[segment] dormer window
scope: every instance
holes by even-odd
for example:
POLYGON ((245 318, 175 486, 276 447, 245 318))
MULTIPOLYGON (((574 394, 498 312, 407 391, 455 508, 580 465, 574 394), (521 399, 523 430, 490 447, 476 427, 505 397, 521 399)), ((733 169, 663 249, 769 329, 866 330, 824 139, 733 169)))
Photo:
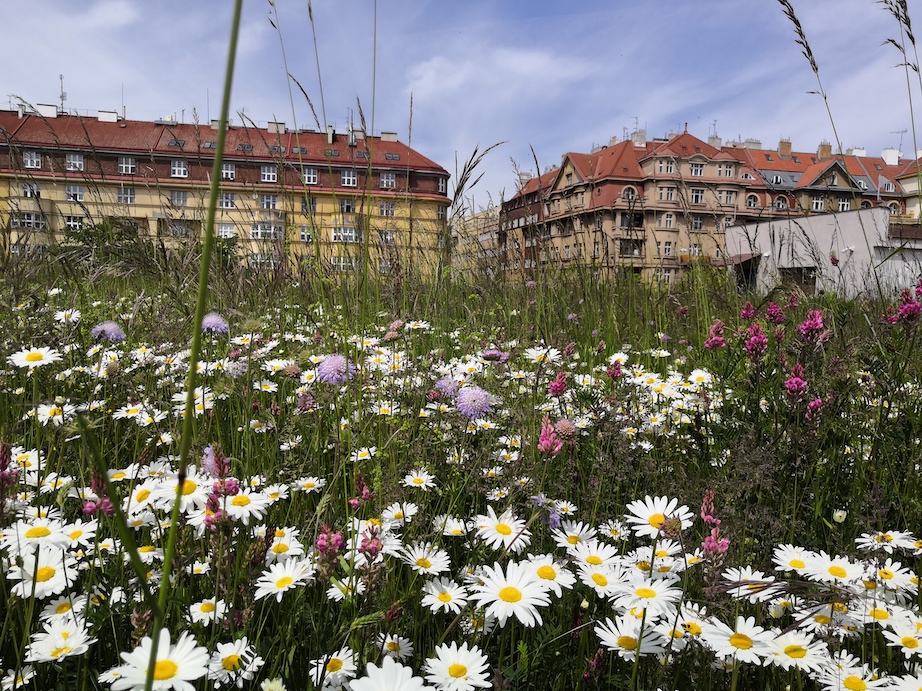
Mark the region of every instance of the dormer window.
POLYGON ((771 179, 771 184, 777 185, 782 184, 782 176, 780 175, 773 175, 771 179))

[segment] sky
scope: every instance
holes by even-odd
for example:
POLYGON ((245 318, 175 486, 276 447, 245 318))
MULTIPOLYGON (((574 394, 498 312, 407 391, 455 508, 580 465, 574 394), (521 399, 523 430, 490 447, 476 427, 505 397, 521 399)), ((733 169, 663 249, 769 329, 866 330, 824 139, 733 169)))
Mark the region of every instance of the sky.
MULTIPOLYGON (((791 138, 794 151, 815 152, 821 140, 867 149, 868 156, 892 146, 911 156, 914 149, 910 105, 922 112, 922 86, 915 72, 906 73, 901 53, 885 41, 901 39, 900 24, 877 0, 791 0, 816 59, 826 101, 819 93, 819 81, 801 52, 792 24, 776 0, 379 0, 245 0, 231 102, 234 123, 279 121, 302 128, 363 126, 368 132, 390 131, 452 174, 449 192, 466 160, 490 148, 476 169, 480 182, 464 191, 465 206, 480 211, 515 194, 518 171, 539 172, 559 163, 567 151, 584 152, 641 128, 649 139, 687 130, 702 139, 716 133, 726 141, 753 138, 774 149, 780 138, 791 138)), ((60 104, 62 74, 66 109, 83 114, 125 109, 128 119, 151 120, 167 116, 205 122, 219 116, 233 4, 230 0, 32 0, 7 6, 0 28, 0 108, 15 108, 18 97, 31 104, 60 104)), ((911 19, 922 23, 922 0, 907 0, 911 19)), ((917 116, 919 145, 922 149, 922 117, 917 116)))

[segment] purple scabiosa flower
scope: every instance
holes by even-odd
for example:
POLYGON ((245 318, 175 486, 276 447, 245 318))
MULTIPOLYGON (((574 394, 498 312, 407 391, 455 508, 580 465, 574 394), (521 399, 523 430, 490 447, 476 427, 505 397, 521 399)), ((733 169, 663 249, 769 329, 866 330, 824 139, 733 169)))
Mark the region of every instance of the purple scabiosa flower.
POLYGON ((335 385, 341 385, 347 382, 354 376, 355 370, 355 365, 348 362, 344 355, 334 354, 327 357, 317 365, 316 371, 317 379, 323 383, 335 385))
POLYGON ((469 386, 459 391, 456 400, 456 405, 459 412, 470 420, 481 418, 492 410, 492 400, 490 394, 480 387, 474 386, 469 386))
POLYGON ((459 386, 457 381, 450 377, 444 377, 435 383, 434 390, 447 397, 452 398, 458 393, 459 386))
POLYGON ((203 317, 202 326, 202 331, 217 334, 227 334, 229 331, 229 326, 227 322, 222 316, 215 312, 210 312, 203 317))
POLYGON ((94 338, 106 340, 114 343, 118 343, 124 341, 126 336, 121 327, 115 321, 104 321, 97 325, 92 329, 91 334, 94 338))

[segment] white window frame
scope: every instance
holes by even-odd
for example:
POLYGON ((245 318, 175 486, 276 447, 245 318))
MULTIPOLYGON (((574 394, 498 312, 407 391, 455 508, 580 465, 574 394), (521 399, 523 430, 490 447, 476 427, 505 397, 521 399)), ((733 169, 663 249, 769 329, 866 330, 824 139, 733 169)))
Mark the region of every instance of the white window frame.
POLYGON ((222 163, 221 174, 221 179, 227 181, 234 181, 236 177, 236 167, 234 163, 222 163))
POLYGON ((361 235, 356 227, 349 226, 332 226, 332 242, 354 244, 361 242, 361 235))
POLYGON ((345 198, 340 200, 340 214, 351 214, 355 212, 355 200, 351 198, 345 198))
POLYGON ((188 178, 188 163, 183 160, 171 160, 171 172, 170 176, 173 178, 188 178))
POLYGON ((386 245, 396 245, 396 236, 394 231, 386 229, 384 230, 379 230, 378 232, 381 244, 386 245))
POLYGON ((80 185, 65 185, 65 197, 67 201, 78 202, 84 202, 84 188, 80 185))
POLYGON ((303 184, 308 185, 317 185, 319 181, 318 169, 315 167, 306 167, 302 169, 303 180, 303 184))
POLYGON ((10 224, 12 228, 43 229, 47 228, 47 219, 39 212, 17 212, 11 215, 10 224))
POLYGON ((278 240, 284 238, 284 227, 280 225, 267 222, 253 222, 250 226, 250 238, 257 240, 278 240))
POLYGON ((811 211, 817 212, 820 211, 825 211, 825 200, 822 196, 814 195, 811 200, 811 211))
POLYGON ((232 209, 236 208, 236 197, 235 193, 221 192, 218 196, 218 208, 227 209, 232 209))
POLYGON ((23 183, 22 188, 22 196, 25 198, 41 198, 41 189, 39 183, 23 183))
POLYGON ((703 228, 703 218, 699 215, 692 215, 692 222, 691 227, 692 231, 701 231, 703 228))
POLYGON ((81 216, 72 216, 68 215, 64 217, 64 222, 66 230, 82 230, 84 227, 85 219, 81 216))
POLYGON ((133 187, 120 186, 117 191, 117 197, 116 199, 118 204, 130 205, 135 204, 136 200, 135 192, 133 187))
MULTIPOLYGON (((396 189, 396 172, 380 172, 380 185, 381 189, 396 189)), ((442 179, 440 177, 440 182, 442 179)))
POLYGON ((438 180, 438 192, 441 194, 447 194, 447 178, 441 176, 438 180))
POLYGON ((188 190, 170 190, 170 201, 171 205, 178 208, 181 207, 186 207, 188 204, 188 190))
POLYGON ((357 175, 355 170, 349 169, 341 171, 341 187, 357 187, 357 175))
POLYGON ((192 226, 191 221, 180 219, 173 219, 169 221, 169 229, 171 237, 190 237, 192 234, 192 226))
POLYGON ((777 210, 788 210, 789 206, 787 197, 783 195, 779 195, 774 202, 774 208, 777 210))
POLYGON ((396 203, 392 201, 381 201, 379 204, 379 215, 385 217, 394 217, 396 214, 396 203))
POLYGON ((84 155, 80 153, 69 153, 65 155, 65 170, 72 172, 80 172, 84 171, 84 155))
POLYGON ((758 208, 758 199, 757 195, 751 195, 753 194, 747 196, 746 201, 746 208, 758 208))
POLYGON ((663 227, 668 229, 673 228, 674 222, 674 215, 671 213, 667 213, 662 216, 663 222, 663 227))
POLYGON ((658 173, 673 173, 673 161, 670 159, 660 159, 658 163, 658 173))
POLYGON ((447 207, 443 206, 439 206, 437 210, 437 220, 442 221, 446 220, 447 216, 447 207))
POLYGON ((42 156, 41 152, 32 150, 23 151, 23 169, 33 169, 37 170, 42 168, 42 156))
POLYGON ((851 210, 851 199, 847 198, 839 198, 838 203, 838 212, 846 212, 851 210))
POLYGON ((262 194, 260 197, 260 205, 262 209, 267 210, 275 210, 277 207, 278 195, 272 194, 262 194))
POLYGON ((135 157, 118 157, 118 173, 121 175, 136 175, 137 163, 135 157))
POLYGON ((331 266, 334 271, 341 272, 345 272, 354 271, 356 267, 356 257, 333 255, 331 258, 331 266))
POLYGON ((312 242, 312 236, 311 227, 307 225, 299 225, 299 237, 301 242, 312 242))
POLYGON ((260 171, 260 181, 264 183, 274 183, 278 181, 278 170, 276 165, 262 165, 260 171))
POLYGON ((704 177, 704 163, 690 163, 690 177, 704 177))
POLYGON ((216 226, 216 237, 223 239, 231 239, 236 237, 236 229, 234 223, 218 223, 216 226))
POLYGON ((704 188, 691 188, 691 204, 704 204, 704 196, 705 192, 704 188))
POLYGON ((671 241, 664 241, 664 247, 663 256, 668 257, 672 256, 673 242, 671 241))

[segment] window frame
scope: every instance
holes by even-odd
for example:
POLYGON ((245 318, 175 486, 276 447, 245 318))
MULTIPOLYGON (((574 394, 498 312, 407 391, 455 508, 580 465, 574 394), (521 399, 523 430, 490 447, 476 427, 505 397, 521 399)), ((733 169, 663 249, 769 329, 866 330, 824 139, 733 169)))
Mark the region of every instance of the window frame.
POLYGON ((260 182, 267 183, 274 183, 278 182, 278 167, 275 165, 262 165, 260 168, 260 182))
POLYGON ((357 174, 355 170, 351 169, 346 169, 341 171, 341 187, 357 187, 357 174))
POLYGON ((136 175, 137 171, 137 160, 135 157, 125 156, 120 156, 117 163, 118 167, 117 169, 119 175, 136 175))
POLYGON ((189 174, 189 168, 187 160, 175 159, 171 161, 170 178, 188 178, 189 174))

